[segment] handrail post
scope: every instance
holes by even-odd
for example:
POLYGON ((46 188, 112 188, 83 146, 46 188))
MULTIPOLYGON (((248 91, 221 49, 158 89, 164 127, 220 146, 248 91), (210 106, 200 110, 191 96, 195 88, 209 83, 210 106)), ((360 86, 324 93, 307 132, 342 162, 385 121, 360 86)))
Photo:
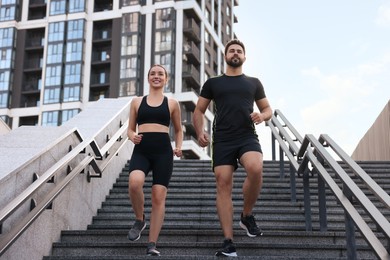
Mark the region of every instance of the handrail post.
POLYGON ((311 210, 310 191, 310 185, 309 181, 310 177, 309 175, 310 171, 308 168, 308 166, 307 165, 305 171, 304 169, 303 178, 304 198, 304 210, 306 226, 306 231, 312 231, 312 227, 311 210))
MULTIPOLYGON (((327 230, 327 220, 326 201, 325 183, 324 181, 320 174, 317 174, 318 192, 319 213, 320 231, 326 232, 327 230)), ((323 165, 324 165, 324 160, 321 156, 317 155, 317 158, 319 162, 323 165)), ((314 168, 313 171, 315 171, 314 168)))
POLYGON ((276 148, 276 139, 274 135, 272 133, 271 137, 272 149, 272 160, 275 161, 276 159, 276 150, 275 152, 276 148))
POLYGON ((291 162, 290 163, 290 186, 291 198, 291 202, 296 202, 296 172, 291 162))
MULTIPOLYGON (((296 172, 290 160, 290 172, 290 186, 291 198, 291 202, 296 202, 296 175, 295 177, 296 172)), ((294 153, 290 145, 289 149, 292 154, 294 153)))
MULTIPOLYGON (((355 228, 354 223, 350 215, 345 211, 344 212, 345 219, 346 237, 347 258, 348 259, 357 259, 356 248, 355 232, 355 228)), ((351 191, 347 185, 343 183, 343 194, 347 197, 350 202, 352 202, 353 197, 351 191)))
POLYGON ((284 157, 283 150, 280 146, 279 149, 279 155, 280 161, 279 159, 280 171, 280 178, 283 179, 284 177, 284 157))

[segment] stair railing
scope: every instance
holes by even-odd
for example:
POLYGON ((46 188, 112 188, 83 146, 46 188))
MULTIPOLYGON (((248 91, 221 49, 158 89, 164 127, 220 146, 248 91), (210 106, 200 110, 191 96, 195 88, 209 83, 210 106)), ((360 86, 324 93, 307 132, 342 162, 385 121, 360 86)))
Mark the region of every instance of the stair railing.
MULTIPOLYGON (((94 138, 82 141, 81 137, 77 130, 74 130, 74 134, 79 138, 80 142, 77 146, 71 149, 68 153, 45 172, 25 190, 0 211, 0 224, 5 221, 28 200, 38 193, 42 186, 55 176, 67 170, 66 176, 50 190, 38 204, 33 206, 32 210, 27 214, 15 225, 6 233, 2 234, 0 242, 0 257, 12 244, 55 199, 67 186, 76 176, 92 166, 94 173, 88 170, 86 175, 88 182, 95 177, 100 177, 103 171, 125 144, 127 140, 127 122, 121 124, 111 138, 107 138, 106 143, 100 149, 94 138), (76 166, 72 169, 68 167, 71 162, 76 163, 76 166), (87 149, 93 150, 93 154, 85 154, 87 149), (81 161, 77 163, 80 156, 82 157, 81 161)), ((57 142, 62 142, 62 139, 57 142)))
POLYGON ((275 110, 274 114, 270 120, 265 123, 271 129, 272 147, 272 159, 276 161, 276 140, 279 145, 279 156, 280 178, 283 179, 285 174, 285 164, 284 160, 285 156, 288 158, 290 165, 290 183, 291 201, 296 203, 296 173, 299 167, 299 161, 297 157, 297 153, 299 152, 299 148, 303 140, 302 136, 298 132, 293 126, 281 112, 280 110, 275 110))
POLYGON ((300 136, 282 114, 277 109, 275 114, 267 124, 270 128, 273 142, 277 141, 279 142, 281 162, 284 155, 290 160, 290 178, 294 179, 291 183, 292 199, 294 202, 295 200, 295 174, 303 177, 305 219, 306 223, 306 230, 311 231, 312 227, 310 197, 309 178, 317 173, 318 189, 318 196, 320 231, 327 231, 325 184, 340 203, 344 210, 345 216, 347 259, 356 259, 355 225, 379 259, 390 259, 390 255, 386 248, 378 238, 352 202, 359 204, 369 216, 369 220, 376 224, 378 232, 382 233, 389 244, 390 232, 390 224, 384 216, 356 184, 341 166, 340 162, 336 161, 326 148, 330 147, 334 153, 338 155, 343 163, 344 163, 352 170, 354 174, 360 178, 366 187, 388 208, 390 208, 390 196, 327 135, 321 135, 319 139, 315 139, 313 135, 307 135, 302 140, 300 136), (342 182, 342 188, 339 187, 334 178, 330 174, 325 165, 330 166, 336 175, 342 182), (295 139, 291 137, 286 127, 290 130, 295 139), (278 116, 283 120, 284 124, 281 123, 276 116, 278 116), (301 144, 300 149, 296 144, 296 140, 301 144))

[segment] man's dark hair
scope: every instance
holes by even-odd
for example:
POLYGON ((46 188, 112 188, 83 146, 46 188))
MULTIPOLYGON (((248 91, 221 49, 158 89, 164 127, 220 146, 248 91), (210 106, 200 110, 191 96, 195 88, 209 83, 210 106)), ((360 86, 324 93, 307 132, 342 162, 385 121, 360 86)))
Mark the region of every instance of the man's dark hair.
POLYGON ((225 46, 225 56, 227 53, 227 51, 230 46, 234 44, 240 45, 243 49, 244 55, 245 53, 245 47, 243 43, 244 42, 239 41, 241 40, 235 39, 233 39, 229 41, 225 46))

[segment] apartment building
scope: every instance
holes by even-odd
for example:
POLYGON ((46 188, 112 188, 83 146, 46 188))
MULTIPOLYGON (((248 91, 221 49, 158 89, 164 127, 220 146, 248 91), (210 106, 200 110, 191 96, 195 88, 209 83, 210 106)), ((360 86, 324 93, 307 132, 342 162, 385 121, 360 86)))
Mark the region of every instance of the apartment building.
MULTIPOLYGON (((147 72, 151 65, 156 63, 164 65, 170 74, 170 79, 165 90, 166 94, 173 96, 180 101, 182 112, 183 128, 185 133, 183 149, 185 158, 209 158, 209 148, 200 148, 196 142, 194 129, 191 122, 192 115, 202 83, 208 78, 224 71, 223 49, 226 42, 235 37, 233 27, 237 19, 234 14, 234 7, 239 5, 238 0, 60 0, 1 0, 0 7, 0 117, 11 129, 24 125, 59 126, 80 112, 89 102, 93 102, 101 98, 122 98, 148 94, 147 72)), ((213 115, 212 109, 206 113, 206 128, 210 132, 213 115)))

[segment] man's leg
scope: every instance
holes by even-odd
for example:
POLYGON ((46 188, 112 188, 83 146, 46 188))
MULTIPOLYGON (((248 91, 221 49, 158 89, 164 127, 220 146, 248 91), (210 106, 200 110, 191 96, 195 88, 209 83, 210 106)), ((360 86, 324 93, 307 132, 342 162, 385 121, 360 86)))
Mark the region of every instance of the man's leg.
POLYGON ((243 186, 243 194, 244 202, 243 211, 243 215, 251 215, 256 202, 260 193, 262 186, 263 161, 263 157, 261 153, 252 151, 244 153, 240 159, 240 161, 244 168, 247 174, 243 186))
POLYGON ((252 212, 257 200, 261 190, 262 184, 262 169, 263 165, 262 158, 262 154, 259 152, 250 151, 245 153, 241 158, 241 162, 243 165, 247 173, 247 175, 243 185, 243 191, 244 203, 243 210, 240 221, 240 225, 246 232, 249 237, 255 237, 263 234, 261 229, 257 225, 254 216, 252 212))
POLYGON ((221 227, 225 238, 233 239, 233 209, 232 196, 233 178, 233 174, 234 168, 230 165, 224 165, 220 166, 216 166, 214 169, 214 172, 216 180, 216 188, 217 192, 216 197, 216 205, 221 227))

